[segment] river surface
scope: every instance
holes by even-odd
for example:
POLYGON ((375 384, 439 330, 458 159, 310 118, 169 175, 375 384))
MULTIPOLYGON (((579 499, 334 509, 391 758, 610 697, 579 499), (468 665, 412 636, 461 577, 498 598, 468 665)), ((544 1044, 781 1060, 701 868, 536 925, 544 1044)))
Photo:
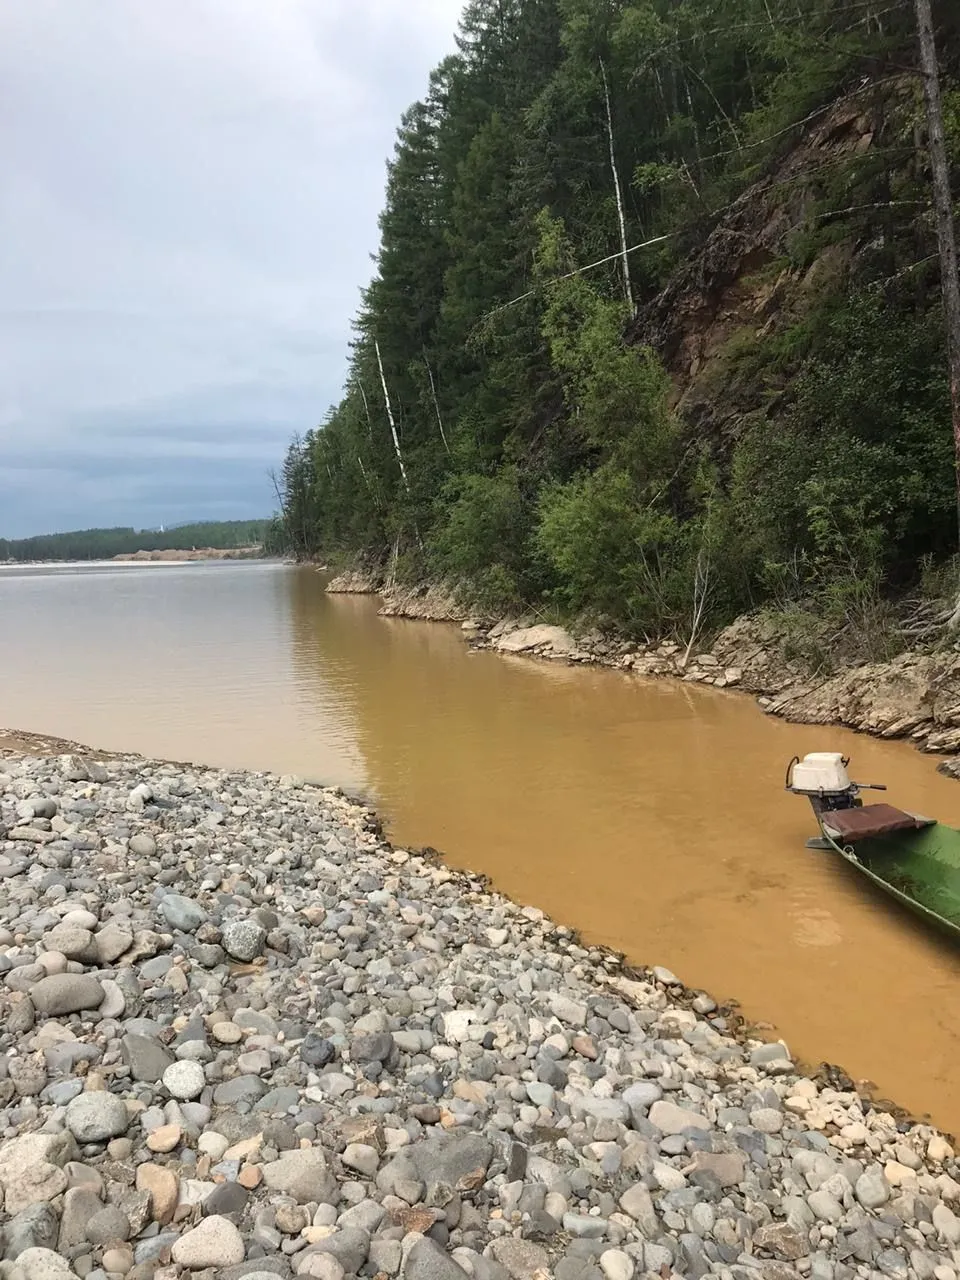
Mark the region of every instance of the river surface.
POLYGON ((467 651, 456 627, 379 618, 374 598, 327 596, 317 572, 261 563, 0 569, 0 726, 52 734, 107 748, 181 760, 289 772, 363 793, 378 805, 395 842, 438 847, 451 864, 485 872, 501 890, 643 963, 668 965, 688 984, 739 1001, 746 1016, 771 1023, 803 1062, 834 1062, 915 1113, 960 1133, 960 950, 925 929, 836 858, 803 849, 813 823, 806 801, 784 794, 782 775, 792 754, 836 748, 852 756, 854 777, 890 783, 890 800, 960 826, 960 786, 937 775, 935 761, 899 744, 765 718, 747 697, 670 682, 467 651))

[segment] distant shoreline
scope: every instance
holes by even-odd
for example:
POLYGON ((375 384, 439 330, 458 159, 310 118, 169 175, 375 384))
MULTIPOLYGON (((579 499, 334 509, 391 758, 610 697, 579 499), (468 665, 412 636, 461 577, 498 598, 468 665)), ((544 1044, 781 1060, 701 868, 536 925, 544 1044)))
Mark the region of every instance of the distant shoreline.
POLYGON ((218 549, 212 548, 203 548, 187 550, 175 550, 141 551, 121 554, 103 559, 53 559, 0 561, 0 568, 6 568, 85 565, 110 565, 162 563, 175 564, 222 560, 256 560, 270 558, 264 556, 260 546, 218 549))

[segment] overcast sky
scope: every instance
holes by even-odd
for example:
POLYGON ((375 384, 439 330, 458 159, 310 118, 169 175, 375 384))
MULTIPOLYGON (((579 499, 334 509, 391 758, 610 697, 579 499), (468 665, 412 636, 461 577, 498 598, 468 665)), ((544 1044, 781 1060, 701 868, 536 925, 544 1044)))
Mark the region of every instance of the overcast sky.
POLYGON ((451 48, 461 0, 0 0, 0 537, 101 525, 263 515, 274 506, 267 470, 279 462, 291 432, 315 426, 341 390, 351 318, 371 272, 389 153, 401 111, 424 92, 429 71, 451 48))

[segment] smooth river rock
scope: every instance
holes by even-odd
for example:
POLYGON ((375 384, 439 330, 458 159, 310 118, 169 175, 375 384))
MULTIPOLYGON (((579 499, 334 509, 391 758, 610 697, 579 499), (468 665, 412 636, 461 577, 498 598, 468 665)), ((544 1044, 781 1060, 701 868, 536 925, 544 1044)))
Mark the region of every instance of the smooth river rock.
POLYGON ((105 998, 104 988, 94 976, 86 974, 63 973, 45 977, 31 986, 29 993, 31 1001, 37 1012, 52 1017, 98 1008, 105 998))

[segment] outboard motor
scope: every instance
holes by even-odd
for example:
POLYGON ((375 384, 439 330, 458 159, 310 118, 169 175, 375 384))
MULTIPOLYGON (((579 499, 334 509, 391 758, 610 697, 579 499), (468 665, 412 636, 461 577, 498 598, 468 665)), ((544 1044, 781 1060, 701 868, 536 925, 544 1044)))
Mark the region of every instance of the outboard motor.
POLYGON ((794 757, 787 768, 786 789, 795 794, 807 796, 818 819, 823 813, 836 810, 862 807, 862 801, 859 797, 860 790, 866 788, 881 790, 886 788, 875 784, 859 784, 851 781, 847 772, 849 760, 840 753, 821 752, 807 754, 804 758, 794 757))

